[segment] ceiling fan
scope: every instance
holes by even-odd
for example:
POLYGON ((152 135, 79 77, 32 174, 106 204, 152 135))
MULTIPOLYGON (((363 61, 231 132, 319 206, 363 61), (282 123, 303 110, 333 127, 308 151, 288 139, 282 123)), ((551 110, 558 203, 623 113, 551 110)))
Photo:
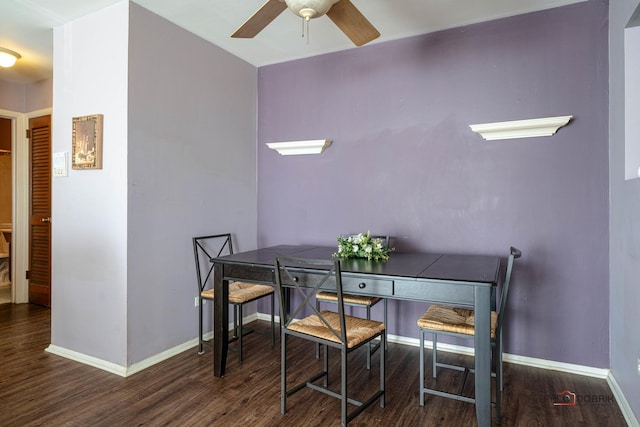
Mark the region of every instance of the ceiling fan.
POLYGON ((248 20, 230 36, 234 38, 253 38, 286 9, 288 8, 295 14, 303 18, 307 25, 310 19, 317 18, 326 14, 356 46, 361 46, 379 37, 380 33, 349 0, 269 0, 259 8, 248 20))

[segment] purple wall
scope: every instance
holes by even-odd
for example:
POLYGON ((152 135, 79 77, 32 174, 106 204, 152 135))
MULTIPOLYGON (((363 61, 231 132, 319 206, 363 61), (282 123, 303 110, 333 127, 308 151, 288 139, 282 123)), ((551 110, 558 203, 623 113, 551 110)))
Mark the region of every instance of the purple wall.
POLYGON ((0 109, 3 109, 16 112, 25 112, 25 101, 24 97, 25 91, 25 85, 0 80, 0 109))
MULTIPOLYGON (((258 247, 284 243, 335 244, 335 237, 342 232, 368 231, 395 236, 395 249, 500 254, 506 256, 510 244, 519 247, 525 255, 516 265, 504 346, 507 353, 596 367, 608 367, 608 108, 607 4, 596 0, 561 8, 260 68, 258 76, 258 247), (572 114, 575 118, 554 136, 489 142, 469 130, 470 124, 555 116, 572 114), (323 155, 283 157, 265 147, 264 142, 332 138, 333 144, 323 155)), ((389 333, 417 338, 416 321, 427 304, 390 302, 389 333)))
POLYGON ((29 84, 14 83, 0 80, 0 109, 10 110, 11 111, 24 113, 31 112, 52 107, 52 96, 53 98, 52 88, 53 80, 48 79, 29 84))

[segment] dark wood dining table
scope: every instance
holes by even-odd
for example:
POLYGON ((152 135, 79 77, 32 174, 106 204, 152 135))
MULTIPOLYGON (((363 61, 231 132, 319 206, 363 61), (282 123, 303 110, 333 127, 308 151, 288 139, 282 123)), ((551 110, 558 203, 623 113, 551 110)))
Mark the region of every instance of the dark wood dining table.
MULTIPOLYGON (((475 334, 474 341, 476 417, 480 427, 491 425, 491 358, 490 313, 495 307, 495 289, 499 279, 501 257, 496 256, 407 252, 392 252, 389 260, 382 262, 363 259, 342 259, 343 289, 345 293, 375 296, 399 300, 417 301, 471 307, 475 310, 475 334)), ((237 280, 261 283, 274 283, 274 255, 278 254, 313 259, 330 259, 337 248, 311 245, 280 245, 235 254, 214 259, 214 338, 214 376, 224 377, 228 347, 228 282, 237 280)), ((300 272, 306 274, 318 274, 318 270, 308 269, 300 272)))

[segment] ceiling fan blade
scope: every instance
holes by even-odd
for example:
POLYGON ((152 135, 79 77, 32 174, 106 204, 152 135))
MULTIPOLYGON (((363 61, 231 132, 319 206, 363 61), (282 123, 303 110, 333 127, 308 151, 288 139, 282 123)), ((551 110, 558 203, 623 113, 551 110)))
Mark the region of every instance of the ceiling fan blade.
POLYGON ((329 9, 327 15, 347 36, 356 46, 361 46, 379 37, 380 33, 349 0, 340 0, 329 9))
POLYGON ((253 38, 285 10, 287 9, 286 3, 282 0, 269 0, 257 11, 241 26, 230 36, 233 38, 253 38))

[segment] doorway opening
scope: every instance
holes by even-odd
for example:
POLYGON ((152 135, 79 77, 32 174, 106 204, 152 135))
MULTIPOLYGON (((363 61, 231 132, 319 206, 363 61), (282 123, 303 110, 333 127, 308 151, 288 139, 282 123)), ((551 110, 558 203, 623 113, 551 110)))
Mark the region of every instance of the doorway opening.
POLYGON ((14 120, 0 116, 0 304, 8 303, 12 302, 11 252, 12 216, 12 190, 13 186, 12 181, 12 144, 14 120))

